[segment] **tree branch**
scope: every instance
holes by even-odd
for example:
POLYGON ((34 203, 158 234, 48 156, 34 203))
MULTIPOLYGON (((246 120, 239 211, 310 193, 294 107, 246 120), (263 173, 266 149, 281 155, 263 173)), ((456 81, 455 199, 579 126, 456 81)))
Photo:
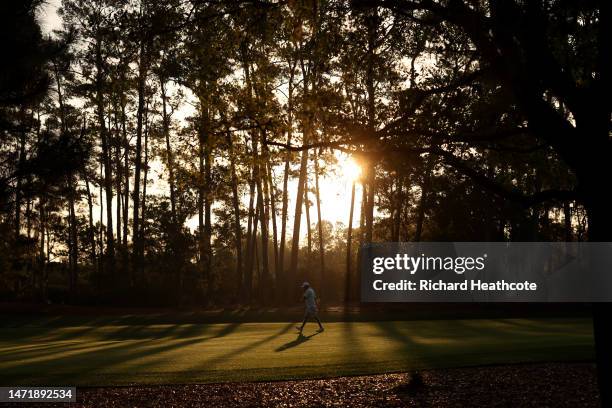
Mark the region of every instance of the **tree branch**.
POLYGON ((575 191, 570 191, 553 189, 541 191, 530 195, 526 195, 517 190, 510 190, 474 169, 463 160, 451 153, 440 148, 431 148, 431 153, 436 154, 442 157, 443 161, 459 172, 469 177, 478 184, 501 197, 520 204, 527 208, 547 201, 566 201, 581 200, 581 196, 575 191))

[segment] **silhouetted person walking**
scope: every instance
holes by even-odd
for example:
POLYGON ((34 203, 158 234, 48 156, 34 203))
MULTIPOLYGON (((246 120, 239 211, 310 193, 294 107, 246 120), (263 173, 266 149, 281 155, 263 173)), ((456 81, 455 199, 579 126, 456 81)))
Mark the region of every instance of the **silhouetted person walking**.
POLYGON ((302 286, 304 290, 303 297, 305 304, 305 309, 304 318, 301 327, 296 327, 301 335, 304 327, 309 317, 311 317, 315 319, 319 326, 319 332, 325 331, 323 327, 318 316, 317 301, 316 293, 310 286, 309 282, 304 282, 302 286))

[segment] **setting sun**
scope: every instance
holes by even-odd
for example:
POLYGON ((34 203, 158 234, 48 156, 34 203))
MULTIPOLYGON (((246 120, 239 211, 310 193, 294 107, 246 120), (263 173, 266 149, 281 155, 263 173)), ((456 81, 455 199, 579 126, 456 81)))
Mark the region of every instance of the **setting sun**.
POLYGON ((350 181, 354 181, 358 180, 361 175, 361 168, 353 158, 348 158, 342 165, 342 174, 345 179, 350 181))
POLYGON ((220 1, 212 0, 17 0, 0 2, 4 62, 0 68, 0 405, 134 406, 307 407, 487 406, 612 407, 612 214, 606 192, 612 173, 611 0, 415 0, 393 1, 297 0, 220 1))

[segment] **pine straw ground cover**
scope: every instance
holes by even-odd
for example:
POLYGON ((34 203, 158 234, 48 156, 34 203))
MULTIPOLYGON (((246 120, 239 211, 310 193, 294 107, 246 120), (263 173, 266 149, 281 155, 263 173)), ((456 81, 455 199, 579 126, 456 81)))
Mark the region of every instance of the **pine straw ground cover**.
MULTIPOLYGON (((57 407, 202 407, 573 407, 599 407, 595 365, 591 363, 540 363, 463 368, 426 370, 416 373, 391 374, 292 381, 181 385, 84 388, 78 389, 78 402, 73 404, 56 404, 57 407)), ((51 407, 51 403, 38 406, 51 407)))

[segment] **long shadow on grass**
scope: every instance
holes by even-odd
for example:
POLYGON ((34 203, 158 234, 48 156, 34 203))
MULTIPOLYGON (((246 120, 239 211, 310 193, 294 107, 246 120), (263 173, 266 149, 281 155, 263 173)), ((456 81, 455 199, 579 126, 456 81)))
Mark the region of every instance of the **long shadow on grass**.
MULTIPOLYGON (((424 353, 425 349, 433 348, 432 347, 417 343, 408 335, 399 329, 397 322, 375 322, 376 326, 380 329, 384 337, 393 339, 395 342, 400 344, 406 356, 399 358, 405 360, 408 365, 411 362, 423 362, 428 363, 430 359, 424 357, 429 353, 424 353), (411 358, 405 358, 409 356, 411 358)), ((411 367, 406 366, 407 369, 411 367)))
MULTIPOLYGON (((160 356, 159 358, 151 359, 147 361, 140 364, 136 365, 132 368, 135 372, 146 371, 150 368, 164 362, 168 358, 165 356, 160 356)), ((222 329, 215 334, 211 336, 206 338, 206 340, 213 339, 221 338, 226 336, 234 332, 242 323, 232 323, 224 325, 222 329)))
POLYGON ((23 350, 18 351, 2 350, 0 353, 0 360, 6 361, 25 360, 29 360, 36 359, 56 353, 75 352, 79 350, 85 350, 103 347, 114 344, 118 342, 95 342, 75 341, 75 342, 55 344, 43 344, 23 350))
POLYGON ((81 321, 67 319, 61 316, 52 318, 21 322, 20 324, 12 324, 5 327, 0 324, 0 328, 7 329, 0 331, 0 340, 12 340, 16 335, 21 340, 42 341, 46 342, 81 339, 88 334, 97 340, 120 340, 168 337, 180 338, 186 335, 196 335, 203 324, 192 324, 186 323, 178 324, 170 324, 156 323, 150 318, 146 317, 139 320, 131 315, 114 318, 103 317, 81 321))
POLYGON ((114 326, 89 327, 76 330, 68 330, 60 335, 52 336, 48 339, 54 341, 80 339, 85 335, 89 335, 96 340, 103 341, 134 340, 140 340, 170 338, 178 339, 188 337, 203 336, 205 328, 211 325, 193 324, 175 324, 173 325, 138 325, 116 326, 114 330, 110 330, 114 326))
MULTIPOLYGON (((112 366, 124 364, 137 359, 170 351, 179 348, 188 346, 208 340, 225 336, 235 330, 238 324, 233 324, 224 327, 218 332, 211 336, 189 338, 177 341, 168 339, 171 343, 163 343, 151 347, 151 340, 140 340, 130 341, 127 345, 123 342, 102 346, 91 351, 77 353, 62 357, 60 353, 42 361, 29 362, 25 361, 12 367, 16 377, 22 376, 24 380, 31 379, 31 373, 50 373, 49 377, 54 378, 61 377, 72 378, 76 375, 95 372, 112 366), (78 368, 75 370, 65 371, 66 367, 78 368)), ((199 331, 199 335, 209 331, 210 325, 205 325, 199 331)), ((41 378, 47 376, 43 374, 41 378)), ((67 352, 72 351, 68 348, 67 352)))
POLYGON ((313 337, 319 334, 321 332, 317 332, 308 336, 305 336, 301 333, 298 334, 296 339, 292 341, 286 343, 282 345, 275 349, 275 352, 281 352, 286 350, 300 345, 308 341, 313 337))
MULTIPOLYGON (((61 340, 81 336, 86 333, 101 327, 108 326, 123 326, 130 325, 128 318, 134 319, 129 315, 112 318, 108 317, 100 317, 84 319, 76 316, 63 316, 61 315, 41 318, 31 317, 19 317, 15 321, 13 317, 7 316, 0 316, 2 320, 9 321, 0 325, 3 330, 0 336, 4 338, 4 329, 15 329, 19 330, 19 335, 21 339, 37 338, 44 338, 48 340, 61 340), (60 334, 56 334, 57 330, 60 334)), ((146 325, 141 320, 140 325, 146 325)))
MULTIPOLYGON (((69 337, 75 341, 66 344, 66 340, 57 340, 58 337, 52 337, 53 340, 48 340, 41 344, 34 344, 17 348, 14 347, 0 350, 0 355, 11 360, 29 360, 41 358, 52 353, 73 352, 95 348, 99 350, 106 347, 115 345, 119 342, 126 340, 141 340, 148 341, 153 340, 190 338, 203 335, 207 332, 209 325, 173 325, 161 330, 152 330, 143 332, 143 329, 133 330, 123 327, 119 328, 115 332, 103 333, 96 337, 94 342, 88 342, 83 339, 79 339, 77 335, 80 331, 74 333, 69 337), (112 342, 116 344, 109 344, 106 342, 112 342), (97 343, 107 343, 105 344, 96 344, 97 343)), ((230 334, 237 329, 240 323, 225 324, 217 333, 205 339, 210 339, 222 337, 230 334)))
POLYGON ((348 321, 343 326, 343 330, 346 342, 345 344, 349 346, 354 346, 354 351, 353 349, 355 355, 359 356, 363 354, 363 347, 361 343, 361 338, 356 332, 355 328, 356 322, 348 321))
POLYGON ((497 339, 502 337, 510 339, 533 338, 540 338, 550 336, 556 336, 568 334, 577 334, 576 330, 586 326, 580 325, 580 322, 552 321, 548 320, 542 321, 531 319, 493 319, 479 320, 456 320, 452 321, 452 325, 455 338, 461 337, 463 339, 476 339, 481 340, 485 338, 497 339))
POLYGON ((437 326, 430 323, 424 325, 416 324, 410 327, 400 327, 397 322, 380 322, 376 323, 384 337, 392 339, 399 344, 399 360, 429 365, 442 366, 448 365, 449 359, 466 363, 474 363, 480 361, 488 361, 499 355, 510 353, 525 353, 525 349, 546 348, 553 345, 548 339, 553 340, 561 333, 555 330, 548 331, 545 323, 539 328, 528 321, 524 322, 488 321, 457 320, 450 322, 438 321, 437 326))
POLYGON ((289 323, 286 325, 277 332, 259 340, 252 343, 246 345, 236 350, 231 350, 219 356, 209 359, 205 361, 201 364, 193 368, 195 369, 208 366, 209 367, 213 367, 222 362, 230 358, 235 356, 249 351, 271 341, 285 333, 293 326, 293 323, 289 323))
POLYGON ((223 329, 218 332, 213 338, 217 338, 226 336, 234 332, 241 324, 241 323, 236 322, 234 323, 224 325, 223 329))
MULTIPOLYGON (((47 369, 51 369, 75 367, 81 365, 89 371, 93 371, 103 368, 111 366, 117 363, 122 363, 149 355, 170 350, 176 348, 190 344, 202 342, 207 340, 212 337, 198 337, 175 341, 168 339, 169 342, 164 342, 154 341, 158 344, 152 345, 152 340, 135 340, 127 342, 117 342, 102 344, 93 350, 66 355, 52 350, 48 358, 42 358, 41 361, 33 361, 29 362, 27 357, 19 360, 24 360, 22 364, 17 364, 14 368, 20 368, 30 367, 34 370, 47 369)), ((67 348, 64 352, 69 353, 74 350, 67 348)))

